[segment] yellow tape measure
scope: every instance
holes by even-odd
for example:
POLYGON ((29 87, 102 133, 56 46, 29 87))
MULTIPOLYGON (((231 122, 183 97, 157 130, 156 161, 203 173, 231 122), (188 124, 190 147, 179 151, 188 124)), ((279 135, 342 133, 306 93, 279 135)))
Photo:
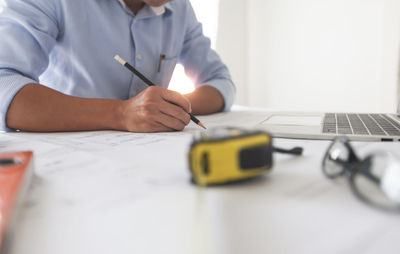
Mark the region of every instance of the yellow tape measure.
POLYGON ((189 155, 189 162, 193 180, 196 184, 205 185, 221 184, 251 178, 270 171, 273 164, 272 154, 273 150, 271 135, 263 131, 251 131, 235 128, 216 128, 195 136, 191 145, 189 155))

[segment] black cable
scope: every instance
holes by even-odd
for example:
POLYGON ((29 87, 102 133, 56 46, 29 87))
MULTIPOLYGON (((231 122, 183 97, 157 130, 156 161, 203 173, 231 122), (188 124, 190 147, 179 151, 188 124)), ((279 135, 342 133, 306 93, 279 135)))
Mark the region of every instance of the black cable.
POLYGON ((302 155, 303 151, 303 148, 301 147, 295 147, 291 149, 286 149, 274 147, 273 150, 275 152, 287 154, 290 154, 298 156, 302 155))

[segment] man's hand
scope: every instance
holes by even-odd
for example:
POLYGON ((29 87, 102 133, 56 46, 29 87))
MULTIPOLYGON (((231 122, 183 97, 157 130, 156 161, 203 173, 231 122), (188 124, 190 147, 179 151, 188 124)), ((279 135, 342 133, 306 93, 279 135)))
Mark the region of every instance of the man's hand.
POLYGON ((146 89, 136 96, 128 100, 123 102, 122 107, 121 114, 122 125, 125 130, 133 132, 156 132, 182 130, 189 124, 190 120, 191 105, 188 99, 178 93, 161 87, 151 86, 146 89))

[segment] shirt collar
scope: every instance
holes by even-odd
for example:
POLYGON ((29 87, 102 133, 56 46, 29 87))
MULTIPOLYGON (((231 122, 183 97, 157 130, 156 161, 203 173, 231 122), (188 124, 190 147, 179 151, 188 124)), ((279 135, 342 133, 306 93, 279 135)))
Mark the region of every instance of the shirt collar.
MULTIPOLYGON (((157 7, 148 6, 152 11, 155 14, 153 15, 159 16, 165 13, 166 10, 172 11, 172 8, 170 2, 167 3, 161 6, 157 7)), ((126 7, 124 0, 117 0, 125 7, 126 7)))

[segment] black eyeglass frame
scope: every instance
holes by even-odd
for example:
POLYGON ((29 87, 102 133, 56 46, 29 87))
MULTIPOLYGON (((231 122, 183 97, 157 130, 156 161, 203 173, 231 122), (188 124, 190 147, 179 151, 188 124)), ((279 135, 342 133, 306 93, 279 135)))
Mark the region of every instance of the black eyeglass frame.
POLYGON ((345 176, 348 180, 351 189, 355 196, 363 202, 383 210, 395 212, 400 212, 400 205, 396 207, 388 207, 379 205, 373 202, 366 196, 362 194, 355 183, 355 178, 358 174, 362 174, 375 184, 380 188, 381 179, 375 175, 371 173, 371 168, 372 160, 375 155, 368 155, 365 159, 361 159, 358 157, 350 143, 350 140, 345 136, 339 136, 334 139, 331 144, 328 148, 324 156, 322 163, 322 170, 325 176, 331 179, 335 179, 341 176, 345 176), (338 159, 334 159, 331 157, 333 148, 338 142, 342 143, 349 153, 349 157, 347 161, 345 161, 338 159), (334 174, 328 172, 326 164, 328 160, 330 160, 340 165, 342 170, 334 174))

